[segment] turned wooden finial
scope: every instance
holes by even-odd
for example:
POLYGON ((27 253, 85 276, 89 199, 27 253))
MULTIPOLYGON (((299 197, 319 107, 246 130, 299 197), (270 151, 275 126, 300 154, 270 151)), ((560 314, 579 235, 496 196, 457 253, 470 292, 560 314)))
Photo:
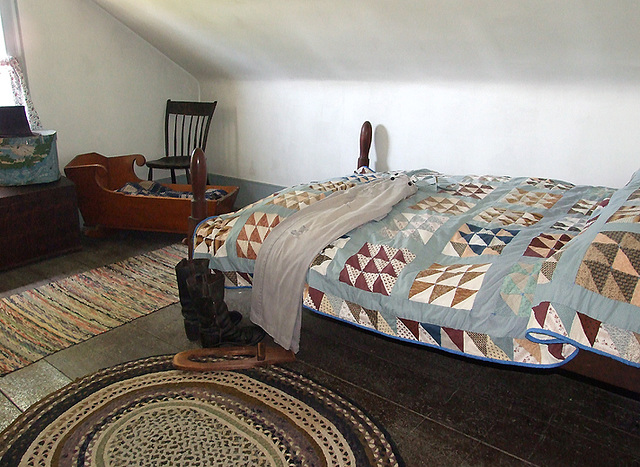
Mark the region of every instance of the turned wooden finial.
POLYGON ((205 197, 207 171, 205 154, 201 148, 196 148, 192 153, 190 168, 192 187, 191 215, 189 221, 187 242, 188 248, 188 255, 189 259, 193 259, 193 235, 197 224, 203 219, 207 217, 207 203, 205 197))
POLYGON ((365 166, 369 166, 369 153, 371 145, 372 139, 372 127, 370 121, 365 121, 361 128, 360 139, 360 154, 358 160, 358 168, 365 166))
POLYGON ((204 202, 206 185, 206 160, 204 152, 201 148, 195 148, 192 154, 190 173, 191 171, 193 196, 192 205, 192 216, 201 219, 206 217, 206 203, 204 202))

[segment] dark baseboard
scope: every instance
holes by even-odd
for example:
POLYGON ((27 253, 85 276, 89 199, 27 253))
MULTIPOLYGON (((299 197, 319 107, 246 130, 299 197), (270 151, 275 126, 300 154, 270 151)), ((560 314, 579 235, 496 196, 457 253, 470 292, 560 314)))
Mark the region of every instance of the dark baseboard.
MULTIPOLYGON (((282 186, 266 183, 247 180, 239 178, 215 174, 209 174, 209 184, 223 186, 238 186, 239 190, 236 202, 235 208, 238 209, 250 204, 286 187, 282 186)), ((187 184, 185 175, 177 176, 177 183, 187 184)), ((162 183, 171 183, 170 178, 156 180, 162 183)))
MULTIPOLYGON (((239 178, 215 174, 209 174, 209 184, 223 186, 239 186, 239 191, 236 201, 235 208, 238 209, 248 205, 269 195, 286 187, 282 186, 266 183, 247 180, 239 178)), ((177 183, 182 184, 186 184, 186 175, 177 175, 177 183)), ((156 180, 161 183, 171 183, 169 178, 156 180)))
POLYGON ((232 186, 238 186, 239 190, 236 202, 236 208, 240 208, 250 204, 284 188, 283 186, 275 185, 261 182, 257 182, 238 178, 213 174, 209 174, 209 182, 211 185, 232 186))

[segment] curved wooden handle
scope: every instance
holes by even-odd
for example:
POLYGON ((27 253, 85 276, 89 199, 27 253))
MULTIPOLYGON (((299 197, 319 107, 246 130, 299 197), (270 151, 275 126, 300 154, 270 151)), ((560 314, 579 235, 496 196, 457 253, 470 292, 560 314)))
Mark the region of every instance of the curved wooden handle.
POLYGON ((358 164, 357 168, 369 165, 369 153, 371 145, 372 139, 372 127, 370 121, 365 121, 361 128, 360 139, 360 154, 358 160, 358 164))

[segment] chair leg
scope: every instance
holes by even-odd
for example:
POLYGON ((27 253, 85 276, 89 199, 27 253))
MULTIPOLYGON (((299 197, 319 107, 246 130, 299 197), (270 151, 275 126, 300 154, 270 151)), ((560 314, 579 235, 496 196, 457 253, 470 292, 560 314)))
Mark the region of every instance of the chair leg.
POLYGON ((190 173, 189 169, 185 169, 187 184, 191 184, 190 173))
POLYGON ((173 169, 171 169, 171 179, 173 184, 175 184, 177 183, 176 180, 175 170, 173 169))
POLYGON ((149 168, 148 175, 148 180, 151 181, 152 179, 152 173, 153 169, 151 168, 149 168))

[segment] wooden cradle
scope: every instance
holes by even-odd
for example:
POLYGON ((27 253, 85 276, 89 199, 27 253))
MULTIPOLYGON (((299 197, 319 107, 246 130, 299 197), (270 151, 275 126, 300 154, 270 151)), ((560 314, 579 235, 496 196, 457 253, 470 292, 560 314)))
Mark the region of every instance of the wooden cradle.
MULTIPOLYGON (((544 369, 540 371, 555 371, 566 372, 588 378, 597 383, 603 383, 608 386, 619 389, 625 392, 632 392, 636 398, 640 393, 640 371, 636 368, 625 364, 619 361, 588 351, 579 351, 576 356, 557 369, 544 369)), ((204 155, 201 151, 195 151, 192 162, 192 175, 194 198, 192 214, 190 221, 192 228, 189 235, 190 248, 189 255, 193 257, 193 234, 198 223, 207 217, 204 213, 204 207, 202 196, 206 170, 204 155)), ((371 145, 372 131, 370 122, 365 122, 362 128, 360 136, 360 155, 358 161, 358 169, 369 165, 368 153, 371 145)), ((180 359, 182 363, 189 363, 188 358, 193 357, 192 352, 180 359)), ((188 369, 198 369, 191 367, 187 366, 188 369)), ((207 349, 201 349, 206 353, 207 349)))
MULTIPOLYGON (((191 199, 156 196, 140 196, 127 194, 116 191, 129 182, 138 183, 142 181, 135 173, 133 163, 143 167, 146 161, 144 156, 139 154, 107 157, 97 153, 87 153, 76 156, 64 169, 66 175, 76 186, 79 208, 88 235, 97 235, 106 229, 124 229, 154 231, 185 234, 189 232, 188 218, 191 211, 191 199)), ((204 189, 222 189, 228 193, 221 198, 214 200, 203 200, 203 209, 207 217, 231 211, 238 193, 238 186, 208 186, 204 189)), ((182 192, 191 192, 191 185, 171 184, 164 184, 167 188, 182 192)))

